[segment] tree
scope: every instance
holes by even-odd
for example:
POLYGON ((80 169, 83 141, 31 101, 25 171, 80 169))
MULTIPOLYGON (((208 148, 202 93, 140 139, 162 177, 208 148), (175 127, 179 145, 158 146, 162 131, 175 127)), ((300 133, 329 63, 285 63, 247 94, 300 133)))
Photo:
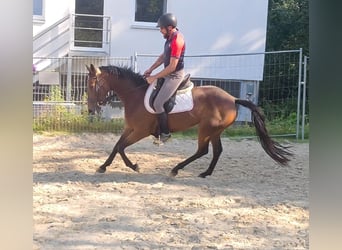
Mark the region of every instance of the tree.
MULTIPOLYGON (((259 98, 259 104, 264 108, 265 114, 268 119, 272 120, 276 117, 285 118, 292 113, 296 111, 297 106, 299 54, 295 53, 290 54, 268 54, 265 56, 264 73, 264 78, 260 85, 259 98), (280 87, 275 92, 275 85, 280 87)), ((267 26, 266 51, 295 50, 302 48, 304 55, 308 55, 309 49, 309 29, 308 0, 269 0, 268 21, 267 26)))
POLYGON ((308 4, 309 0, 269 0, 268 19, 267 27, 266 50, 267 51, 289 50, 303 48, 303 54, 308 56, 309 48, 309 9, 308 4))

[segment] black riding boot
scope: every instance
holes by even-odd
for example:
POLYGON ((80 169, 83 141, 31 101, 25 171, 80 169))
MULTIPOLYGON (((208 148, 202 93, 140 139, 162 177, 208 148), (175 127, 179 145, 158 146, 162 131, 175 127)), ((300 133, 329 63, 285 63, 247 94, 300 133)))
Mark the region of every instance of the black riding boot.
POLYGON ((159 123, 160 131, 160 136, 159 140, 163 143, 167 141, 171 136, 168 125, 168 116, 164 111, 163 113, 157 114, 157 118, 159 123))

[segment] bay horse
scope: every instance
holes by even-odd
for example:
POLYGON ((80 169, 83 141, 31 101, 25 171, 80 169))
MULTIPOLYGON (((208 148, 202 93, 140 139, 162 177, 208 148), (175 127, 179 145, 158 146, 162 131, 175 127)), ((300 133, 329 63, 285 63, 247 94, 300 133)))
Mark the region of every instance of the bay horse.
MULTIPOLYGON (((281 165, 287 165, 292 154, 286 147, 271 139, 265 126, 265 122, 264 117, 258 107, 250 101, 236 98, 220 88, 213 86, 202 86, 191 89, 194 103, 193 109, 185 112, 169 114, 168 117, 170 132, 183 131, 198 124, 198 149, 193 155, 176 165, 171 171, 171 176, 176 176, 179 170, 183 168, 190 163, 208 153, 209 143, 212 143, 213 157, 207 170, 198 176, 204 178, 212 173, 222 152, 221 133, 234 122, 237 117, 237 105, 241 105, 250 109, 258 138, 264 151, 274 160, 281 165)), ((102 66, 96 69, 93 64, 86 66, 89 72, 88 77, 88 106, 89 112, 93 112, 92 107, 106 104, 109 92, 114 91, 120 99, 124 107, 124 111, 125 125, 124 130, 108 158, 96 171, 100 173, 104 173, 113 160, 118 152, 120 154, 126 166, 136 171, 140 171, 138 165, 131 162, 125 154, 125 148, 137 142, 142 139, 151 135, 158 137, 159 133, 159 128, 156 115, 147 111, 144 105, 144 99, 145 93, 149 85, 142 75, 134 72, 129 68, 125 67, 111 66, 102 66)))

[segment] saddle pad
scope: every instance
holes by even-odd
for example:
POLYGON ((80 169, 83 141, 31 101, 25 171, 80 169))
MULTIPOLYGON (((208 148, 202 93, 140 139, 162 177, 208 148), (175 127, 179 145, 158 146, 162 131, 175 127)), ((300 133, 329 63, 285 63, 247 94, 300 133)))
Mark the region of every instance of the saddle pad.
MULTIPOLYGON (((183 90, 177 92, 176 98, 175 101, 175 105, 171 111, 170 110, 169 114, 189 111, 193 109, 193 102, 192 91, 192 87, 187 89, 187 91, 183 90)), ((153 90, 156 84, 156 82, 151 84, 150 85, 147 90, 144 99, 144 104, 147 111, 153 114, 157 113, 153 109, 149 104, 149 100, 153 90)))

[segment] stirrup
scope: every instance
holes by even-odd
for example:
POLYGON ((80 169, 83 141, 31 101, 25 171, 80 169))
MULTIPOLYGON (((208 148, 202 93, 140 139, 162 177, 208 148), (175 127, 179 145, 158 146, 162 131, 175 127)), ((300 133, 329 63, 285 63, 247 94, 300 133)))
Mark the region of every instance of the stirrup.
POLYGON ((161 145, 162 145, 171 138, 171 133, 165 134, 166 133, 162 133, 158 136, 159 137, 155 139, 153 143, 160 146, 161 145))

